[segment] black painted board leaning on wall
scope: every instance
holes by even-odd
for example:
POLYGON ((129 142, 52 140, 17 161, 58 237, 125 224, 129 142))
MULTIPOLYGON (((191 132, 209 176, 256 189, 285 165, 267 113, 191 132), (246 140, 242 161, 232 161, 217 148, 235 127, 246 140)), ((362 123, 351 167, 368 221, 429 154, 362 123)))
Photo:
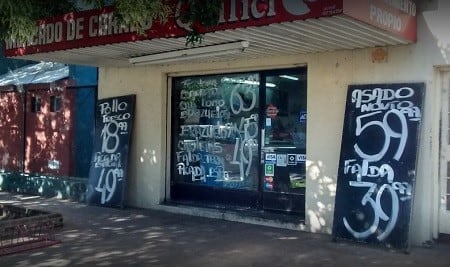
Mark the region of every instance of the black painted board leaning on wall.
POLYGON ((350 85, 348 89, 338 173, 333 226, 333 239, 347 239, 367 243, 378 244, 398 249, 409 249, 409 234, 416 170, 416 159, 418 148, 419 131, 422 115, 422 102, 425 87, 423 83, 404 83, 402 84, 384 84, 350 85))
POLYGON ((111 207, 123 207, 124 196, 127 177, 128 157, 130 146, 134 115, 135 99, 135 95, 120 96, 98 100, 95 117, 95 123, 94 146, 90 169, 86 199, 89 204, 111 207))

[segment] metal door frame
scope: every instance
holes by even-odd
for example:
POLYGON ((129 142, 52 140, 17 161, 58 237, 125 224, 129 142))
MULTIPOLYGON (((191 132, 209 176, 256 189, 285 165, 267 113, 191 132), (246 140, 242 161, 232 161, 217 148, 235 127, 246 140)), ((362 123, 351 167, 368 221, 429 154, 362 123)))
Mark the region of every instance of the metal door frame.
POLYGON ((450 234, 450 208, 447 208, 448 197, 450 199, 450 191, 446 190, 450 182, 450 69, 442 69, 439 73, 440 84, 439 82, 441 97, 441 125, 440 134, 441 138, 440 143, 440 151, 439 174, 438 186, 439 190, 438 192, 439 196, 438 207, 438 233, 450 234))
POLYGON ((271 210, 285 213, 300 214, 304 219, 306 207, 306 187, 303 193, 297 194, 289 193, 269 192, 264 190, 264 181, 265 177, 264 173, 265 163, 264 155, 265 151, 264 137, 265 133, 265 111, 267 103, 266 96, 267 91, 266 82, 267 77, 275 75, 290 74, 307 74, 308 69, 305 65, 300 67, 295 67, 278 69, 264 70, 260 71, 260 96, 259 94, 260 102, 259 125, 260 129, 259 140, 260 144, 258 149, 261 159, 259 171, 259 203, 258 208, 264 210, 271 210), (266 204, 270 203, 276 206, 283 206, 282 202, 286 200, 292 201, 294 199, 300 198, 294 202, 299 206, 303 206, 302 210, 288 210, 284 208, 274 208, 266 204))

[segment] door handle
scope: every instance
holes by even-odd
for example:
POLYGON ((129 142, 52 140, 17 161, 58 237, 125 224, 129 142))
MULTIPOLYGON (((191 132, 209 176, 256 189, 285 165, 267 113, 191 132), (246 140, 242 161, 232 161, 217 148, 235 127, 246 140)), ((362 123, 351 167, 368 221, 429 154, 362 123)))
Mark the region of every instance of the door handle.
POLYGON ((265 129, 263 129, 265 128, 261 129, 261 149, 264 150, 265 142, 264 143, 265 139, 265 129))
POLYGON ((265 149, 264 145, 265 135, 265 130, 263 127, 261 130, 261 143, 260 141, 261 146, 260 161, 261 164, 264 164, 265 160, 264 161, 265 157, 264 153, 265 149))

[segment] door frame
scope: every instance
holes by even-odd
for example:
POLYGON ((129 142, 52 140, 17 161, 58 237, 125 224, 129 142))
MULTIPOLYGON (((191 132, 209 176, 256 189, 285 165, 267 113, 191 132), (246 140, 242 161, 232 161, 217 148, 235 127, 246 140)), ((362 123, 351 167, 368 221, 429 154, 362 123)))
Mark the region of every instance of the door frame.
POLYGON ((259 153, 261 160, 259 171, 259 208, 263 210, 269 210, 287 213, 290 214, 299 214, 304 218, 306 206, 306 188, 304 188, 297 193, 275 192, 266 191, 264 187, 264 181, 265 177, 264 173, 265 163, 265 145, 264 138, 266 127, 265 122, 266 118, 265 113, 267 102, 266 96, 267 92, 267 88, 266 83, 267 77, 278 75, 297 75, 295 74, 303 75, 303 74, 307 75, 308 71, 307 66, 300 66, 298 67, 280 69, 266 70, 260 72, 260 111, 259 118, 260 138, 259 153), (286 203, 291 203, 287 207, 286 203))
POLYGON ((450 234, 450 209, 447 209, 447 202, 450 196, 447 191, 447 183, 450 183, 450 169, 449 171, 447 162, 450 162, 450 113, 450 67, 446 67, 438 69, 438 81, 437 86, 439 86, 437 91, 439 92, 438 99, 440 99, 440 127, 439 162, 438 188, 436 191, 437 197, 437 214, 438 218, 437 223, 437 234, 450 234))

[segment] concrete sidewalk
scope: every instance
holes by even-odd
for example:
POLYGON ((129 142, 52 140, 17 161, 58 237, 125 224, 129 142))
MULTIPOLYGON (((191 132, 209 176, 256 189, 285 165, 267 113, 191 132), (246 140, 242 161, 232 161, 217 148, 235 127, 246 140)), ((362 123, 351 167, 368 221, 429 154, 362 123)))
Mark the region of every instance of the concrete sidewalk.
POLYGON ((0 203, 9 203, 20 204, 30 207, 62 213, 64 218, 64 227, 58 231, 57 238, 63 242, 53 246, 0 257, 0 267, 19 266, 129 266, 181 266, 185 267, 220 266, 333 266, 450 266, 450 244, 434 244, 432 248, 412 247, 410 255, 381 248, 344 242, 335 243, 331 241, 331 236, 213 219, 176 214, 152 210, 130 209, 121 210, 91 206, 62 200, 16 195, 0 192, 0 203))

